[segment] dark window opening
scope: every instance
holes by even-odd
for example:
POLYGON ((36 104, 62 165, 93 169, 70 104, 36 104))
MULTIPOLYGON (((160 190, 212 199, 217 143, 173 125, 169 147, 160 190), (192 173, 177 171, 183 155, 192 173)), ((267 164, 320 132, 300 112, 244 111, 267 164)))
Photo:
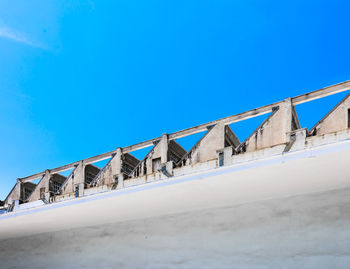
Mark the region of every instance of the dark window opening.
POLYGON ((40 188, 40 197, 41 199, 45 198, 45 188, 40 188))
POLYGON ((220 167, 224 165, 224 156, 223 152, 220 152, 219 155, 219 165, 220 167))
POLYGON ((32 190, 25 188, 24 191, 24 200, 27 200, 31 194, 32 192, 32 190))
POLYGON ((348 128, 350 128, 350 109, 348 109, 348 128))
POLYGON ((79 197, 79 185, 76 185, 75 188, 75 196, 76 198, 79 197))

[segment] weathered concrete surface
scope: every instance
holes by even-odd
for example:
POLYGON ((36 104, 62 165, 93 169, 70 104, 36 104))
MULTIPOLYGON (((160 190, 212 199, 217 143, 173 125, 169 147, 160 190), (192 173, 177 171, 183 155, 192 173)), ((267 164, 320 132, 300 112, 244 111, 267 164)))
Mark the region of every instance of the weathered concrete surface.
POLYGON ((346 140, 326 146, 249 162, 182 177, 173 178, 106 193, 48 205, 39 208, 0 215, 0 268, 350 268, 350 179, 348 171, 350 154, 350 142, 346 140))
POLYGON ((63 185, 61 190, 62 194, 70 194, 74 192, 74 186, 78 184, 83 184, 84 182, 84 169, 85 167, 82 161, 80 161, 80 162, 73 170, 63 185))
POLYGON ((269 200, 213 210, 202 210, 178 214, 173 214, 146 219, 40 234, 23 238, 7 239, 0 242, 0 252, 1 268, 349 268, 350 260, 350 188, 274 200, 269 200))
POLYGON ((239 140, 230 128, 229 126, 226 126, 222 123, 217 123, 216 125, 211 127, 204 135, 180 161, 177 166, 190 165, 194 165, 198 163, 201 163, 216 159, 217 157, 217 150, 221 149, 225 147, 225 141, 231 140, 231 145, 235 146, 239 146, 239 140))
POLYGON ((291 102, 291 98, 289 98, 279 104, 278 110, 272 113, 247 139, 243 144, 246 152, 254 152, 254 151, 270 147, 288 142, 286 134, 291 131, 300 128, 299 121, 295 110, 291 102))

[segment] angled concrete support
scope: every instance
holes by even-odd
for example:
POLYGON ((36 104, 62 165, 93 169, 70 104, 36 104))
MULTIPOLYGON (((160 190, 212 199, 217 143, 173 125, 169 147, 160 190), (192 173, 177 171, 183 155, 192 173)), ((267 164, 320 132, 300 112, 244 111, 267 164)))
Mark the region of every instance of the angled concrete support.
POLYGON ((16 200, 17 202, 15 203, 19 204, 19 202, 26 202, 35 189, 37 185, 33 183, 29 182, 26 182, 22 183, 21 181, 17 180, 17 182, 10 192, 6 198, 4 202, 5 206, 7 206, 14 203, 16 200))
POLYGON ((350 128, 350 93, 340 102, 317 123, 308 133, 308 135, 322 135, 331 133, 344 130, 350 128))
POLYGON ((139 163, 133 170, 131 176, 132 177, 137 177, 142 176, 153 173, 154 171, 158 171, 161 167, 161 144, 163 144, 159 141, 157 141, 154 146, 150 151, 139 163))
POLYGON ((30 196, 28 200, 30 202, 36 201, 41 199, 44 198, 47 200, 49 200, 49 183, 51 176, 51 175, 49 170, 46 170, 45 174, 37 185, 33 192, 30 196))
POLYGON ((286 134, 301 127, 294 107, 291 102, 291 98, 289 98, 284 101, 278 104, 274 109, 272 113, 251 135, 237 148, 237 152, 251 152, 281 144, 285 144, 289 142, 289 136, 286 134))
POLYGON ((167 134, 163 134, 160 140, 156 142, 154 146, 150 151, 145 157, 135 168, 132 173, 132 177, 137 177, 147 175, 154 173, 158 171, 163 171, 168 176, 172 174, 172 170, 173 164, 177 162, 184 156, 186 152, 176 141, 172 140, 169 141, 167 134))
POLYGON ((123 187, 123 179, 128 177, 130 173, 139 162, 139 160, 130 154, 123 154, 121 148, 118 148, 115 153, 106 165, 98 174, 91 183, 90 186, 94 186, 111 185, 117 184, 117 188, 123 187))
POLYGON ((102 170, 98 174, 95 179, 91 182, 90 186, 99 186, 106 185, 113 186, 119 188, 123 187, 123 179, 130 177, 130 174, 140 161, 129 153, 123 154, 121 148, 118 148, 110 160, 102 170))
POLYGON ((121 150, 119 147, 116 151, 116 152, 105 166, 97 175, 92 181, 89 186, 113 185, 116 181, 117 177, 121 174, 122 161, 122 155, 121 150))
POLYGON ((72 172, 68 177, 66 181, 63 184, 60 191, 61 194, 67 194, 76 193, 76 196, 81 196, 84 194, 80 192, 84 187, 85 176, 84 174, 85 166, 83 162, 84 161, 80 161, 78 165, 74 168, 72 172))
POLYGON ((6 198, 5 197, 4 203, 6 207, 11 205, 15 202, 13 201, 19 201, 21 196, 21 184, 18 180, 16 183, 6 198))
POLYGON ((39 183, 35 186, 35 188, 27 200, 30 202, 36 201, 42 199, 49 201, 52 196, 58 192, 63 183, 66 179, 67 178, 62 175, 58 174, 53 174, 48 170, 46 170, 46 171, 39 183))
POLYGON ((218 123, 210 128, 207 132, 192 148, 178 163, 177 166, 188 165, 206 161, 213 160, 217 158, 217 151, 227 146, 228 147, 230 146, 235 147, 239 145, 239 141, 235 134, 234 134, 229 126, 226 126, 222 123, 218 123))

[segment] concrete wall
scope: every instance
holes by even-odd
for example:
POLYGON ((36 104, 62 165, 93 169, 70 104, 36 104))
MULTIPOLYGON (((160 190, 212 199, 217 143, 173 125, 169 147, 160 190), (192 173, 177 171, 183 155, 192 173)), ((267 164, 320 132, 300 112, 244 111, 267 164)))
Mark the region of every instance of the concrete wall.
POLYGON ((214 126, 203 136, 201 140, 197 142, 195 146, 188 152, 184 159, 181 163, 183 165, 191 165, 202 162, 206 162, 217 158, 217 150, 224 148, 225 144, 225 124, 219 123, 214 126))
POLYGON ((18 182, 17 182, 9 194, 6 198, 4 202, 6 206, 13 203, 13 201, 18 200, 20 200, 21 184, 18 182))
POLYGON ((0 252, 1 268, 143 268, 294 268, 334 268, 349 268, 350 260, 350 188, 340 190, 330 191, 281 199, 275 199, 228 207, 223 207, 212 210, 200 210, 178 214, 171 214, 152 218, 80 228, 0 241, 0 252))
POLYGON ((4 204, 7 206, 17 200, 22 202, 29 198, 25 196, 27 190, 30 194, 31 193, 35 190, 36 186, 36 184, 29 182, 21 183, 17 182, 10 192, 7 198, 5 199, 4 204))
POLYGON ((350 155, 350 141, 344 140, 310 149, 281 154, 243 163, 142 185, 48 205, 24 211, 0 215, 0 254, 1 268, 318 268, 348 268, 350 260, 350 180, 347 172, 350 155))
POLYGON ((49 183, 51 176, 49 172, 46 172, 46 173, 37 185, 36 187, 30 196, 28 200, 30 202, 36 201, 40 199, 41 199, 40 194, 40 189, 44 188, 44 193, 50 192, 49 191, 49 183))
POLYGON ((161 139, 150 151, 141 162, 137 165, 137 169, 135 171, 133 175, 133 177, 143 176, 152 174, 154 172, 158 171, 161 166, 161 165, 166 163, 168 159, 168 139, 166 134, 164 134, 161 139), (157 167, 153 167, 153 161, 155 160, 157 159, 159 160, 158 165, 157 167))
POLYGON ((66 181, 63 185, 61 191, 61 192, 63 195, 70 194, 74 192, 75 185, 80 184, 84 184, 85 174, 84 176, 84 171, 85 165, 81 162, 72 172, 68 177, 66 181))
POLYGON ((277 111, 273 112, 269 118, 244 142, 245 144, 246 152, 252 152, 261 149, 266 148, 280 144, 287 143, 287 133, 293 130, 293 119, 296 124, 296 128, 300 128, 298 119, 297 119, 295 110, 291 104, 291 100, 289 98, 283 102, 281 102, 277 111))

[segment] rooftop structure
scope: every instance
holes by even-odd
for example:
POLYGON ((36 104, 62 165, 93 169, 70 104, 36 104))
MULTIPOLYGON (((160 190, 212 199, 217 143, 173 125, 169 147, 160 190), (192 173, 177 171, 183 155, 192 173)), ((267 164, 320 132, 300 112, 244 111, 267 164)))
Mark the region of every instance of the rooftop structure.
POLYGON ((1 268, 73 268, 109 268, 348 268, 350 263, 350 213, 350 182, 348 172, 350 153, 350 96, 346 97, 309 130, 301 127, 295 108, 298 104, 350 89, 350 82, 345 82, 300 96, 291 98, 260 108, 143 142, 32 175, 18 180, 2 206, 0 202, 0 252, 1 268), (266 113, 270 113, 244 141, 240 141, 230 127, 231 123, 266 113), (189 151, 183 149, 178 138, 201 132, 202 136, 189 151), (144 147, 150 147, 148 154, 140 160, 132 155, 133 151, 144 147), (105 166, 100 169, 94 162, 109 159, 105 166), (71 173, 66 177, 59 173, 70 169, 71 173), (40 180, 37 185, 31 182, 36 179, 40 180))
POLYGON ((33 175, 18 179, 15 185, 4 201, 4 206, 8 212, 55 202, 67 200, 116 189, 121 189, 137 185, 170 178, 196 172, 234 164, 242 159, 247 159, 251 154, 262 152, 265 156, 270 151, 284 153, 305 147, 310 138, 333 134, 348 130, 350 126, 350 95, 348 95, 311 129, 301 128, 295 107, 300 104, 341 92, 350 90, 350 80, 338 84, 262 107, 204 124, 170 134, 164 134, 159 137, 126 147, 121 148, 59 167, 43 171, 33 175), (247 139, 241 142, 228 125, 240 121, 268 113, 270 114, 247 139), (175 140, 200 132, 205 133, 188 152, 175 140), (146 147, 152 147, 149 152, 141 161, 133 156, 132 152, 146 147), (101 169, 92 164, 109 158, 108 163, 101 169), (60 174, 62 172, 72 169, 71 174, 67 177, 60 174), (31 182, 40 178, 38 185, 31 182))

